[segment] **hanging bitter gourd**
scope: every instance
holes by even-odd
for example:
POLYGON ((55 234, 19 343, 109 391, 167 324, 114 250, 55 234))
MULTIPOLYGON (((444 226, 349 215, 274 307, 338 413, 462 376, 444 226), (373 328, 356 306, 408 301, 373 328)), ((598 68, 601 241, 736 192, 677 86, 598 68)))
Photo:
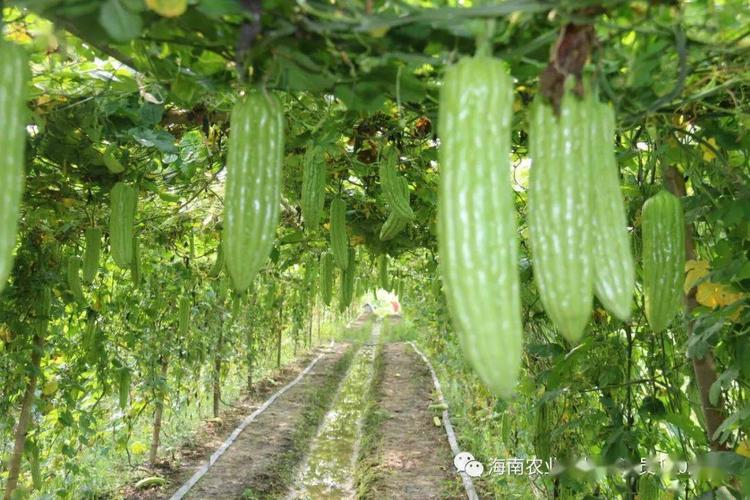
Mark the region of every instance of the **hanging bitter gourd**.
MULTIPOLYGON (((381 241, 388 241, 396 236, 407 227, 411 219, 403 217, 401 214, 395 211, 391 211, 388 218, 381 228, 379 236, 381 241)), ((407 182, 405 179, 401 178, 394 182, 398 185, 398 188, 407 201, 408 204, 410 198, 410 194, 407 182)))
POLYGON ((68 286, 74 298, 78 303, 83 305, 86 301, 81 282, 80 275, 80 271, 82 263, 80 258, 76 256, 72 256, 68 259, 67 268, 67 278, 68 286))
POLYGON ((209 277, 215 278, 219 276, 223 267, 224 267, 225 261, 223 247, 223 243, 219 242, 216 255, 216 259, 209 273, 209 277))
POLYGON ((128 367, 122 366, 118 371, 118 396, 120 409, 122 410, 126 409, 128 404, 129 396, 131 385, 131 373, 128 367))
POLYGON ((544 309, 565 338, 574 343, 579 342, 591 314, 593 303, 593 253, 591 219, 592 207, 589 131, 583 103, 567 90, 561 102, 559 117, 555 115, 553 108, 537 98, 530 111, 529 152, 532 160, 528 197, 528 216, 534 275, 544 309))
POLYGON ((95 278, 98 272, 101 249, 102 230, 97 227, 86 228, 85 237, 86 247, 84 253, 82 271, 84 283, 90 284, 95 278))
POLYGON ((643 203, 641 216, 642 232, 643 283, 646 317, 653 331, 657 333, 667 328, 681 307, 682 302, 685 262, 685 226, 683 210, 679 199, 667 191, 663 190, 643 203))
POLYGON ((356 252, 354 248, 350 247, 348 250, 348 265, 346 269, 341 271, 341 284, 340 289, 341 291, 339 309, 342 312, 346 310, 350 305, 354 296, 356 271, 356 252))
POLYGON ((379 258, 378 262, 378 266, 379 286, 384 290, 389 290, 389 285, 388 262, 388 254, 382 254, 379 258))
MULTIPOLYGON (((507 397, 512 394, 520 369, 522 353, 522 331, 518 268, 518 255, 514 200, 510 177, 511 118, 513 99, 513 84, 503 61, 486 56, 461 59, 457 64, 447 69, 440 95, 439 124, 440 149, 439 156, 438 240, 441 270, 448 306, 465 355, 486 386, 497 395, 507 397)), ((404 292, 403 284, 393 285, 399 295, 404 292)))
POLYGON ((222 241, 226 266, 236 292, 241 293, 247 290, 256 275, 267 259, 272 248, 280 215, 282 161, 284 150, 284 119, 281 104, 274 96, 258 91, 251 91, 236 104, 232 112, 227 163, 222 241))
POLYGON ((346 203, 340 198, 336 198, 331 202, 330 213, 330 246, 336 265, 342 270, 346 270, 348 265, 349 245, 346 223, 346 203))
POLYGON ((382 189, 389 205, 392 211, 400 217, 409 221, 414 219, 415 215, 410 206, 408 182, 404 177, 399 176, 397 171, 398 155, 396 151, 393 147, 388 147, 384 149, 379 168, 379 175, 382 189))
POLYGON ((381 229, 379 235, 380 241, 387 241, 392 239, 404 230, 408 224, 408 220, 402 218, 393 211, 386 220, 381 229))
POLYGON ((534 433, 532 439, 536 456, 545 460, 552 456, 551 451, 551 433, 555 424, 552 419, 551 402, 541 401, 537 403, 536 409, 534 433))
POLYGON ((329 251, 322 254, 320 261, 320 291, 323 302, 328 306, 331 304, 333 290, 334 272, 335 263, 332 255, 329 251))
POLYGON ((301 205, 306 230, 314 231, 318 229, 325 201, 326 171, 326 165, 324 160, 320 158, 316 147, 309 145, 304 157, 301 205))
POLYGON ((29 73, 28 57, 24 49, 16 45, 0 40, 0 293, 3 289, 13 266, 13 252, 16 245, 16 236, 24 183, 24 161, 26 141, 26 89, 29 73))
POLYGON ((585 110, 590 131, 590 145, 592 176, 592 213, 594 273, 594 289, 596 296, 605 308, 618 318, 625 321, 630 317, 635 284, 634 261, 628 229, 624 201, 620 187, 619 174, 614 152, 614 133, 615 119, 612 107, 598 101, 597 97, 591 96, 584 101, 585 110))
POLYGON ((119 182, 111 189, 110 238, 111 255, 116 264, 123 269, 128 269, 133 261, 134 239, 133 235, 135 218, 137 207, 137 192, 133 187, 123 182, 119 182))

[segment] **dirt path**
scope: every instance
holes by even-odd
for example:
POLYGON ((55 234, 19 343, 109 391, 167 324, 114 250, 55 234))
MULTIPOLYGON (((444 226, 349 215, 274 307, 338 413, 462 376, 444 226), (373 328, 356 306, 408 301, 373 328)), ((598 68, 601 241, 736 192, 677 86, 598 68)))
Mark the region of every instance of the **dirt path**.
MULTIPOLYGON (((341 373, 335 373, 334 366, 340 361, 348 347, 348 344, 338 344, 331 348, 326 349, 326 354, 298 384, 287 391, 241 433, 233 444, 184 498, 197 499, 227 499, 240 498, 247 489, 252 487, 261 489, 268 486, 264 484, 269 471, 292 445, 292 436, 300 423, 305 418, 304 411, 308 405, 310 396, 317 388, 330 383, 332 377, 340 377, 341 373)), ((202 459, 194 461, 190 467, 185 467, 174 481, 170 491, 160 494, 157 498, 167 498, 205 462, 207 458, 235 428, 224 425, 227 430, 211 442, 212 446, 201 446, 208 451, 202 459)), ((267 394, 269 396, 294 377, 301 369, 291 373, 287 380, 279 384, 267 394)), ((259 404, 247 408, 242 416, 250 414, 259 404)))
POLYGON ((348 372, 339 387, 332 404, 311 445, 295 485, 287 498, 316 499, 332 499, 353 498, 355 471, 363 423, 373 379, 377 343, 381 327, 380 323, 375 323, 371 331, 371 342, 361 347, 354 357, 348 372))
POLYGON ((453 473, 452 456, 443 428, 434 425, 433 417, 436 413, 428 405, 435 403, 433 399, 434 386, 428 368, 407 343, 390 343, 383 346, 383 379, 378 395, 378 402, 385 415, 378 432, 379 436, 375 449, 374 479, 367 493, 369 498, 395 498, 426 499, 465 498, 462 494, 452 493, 461 491, 458 476, 453 473))

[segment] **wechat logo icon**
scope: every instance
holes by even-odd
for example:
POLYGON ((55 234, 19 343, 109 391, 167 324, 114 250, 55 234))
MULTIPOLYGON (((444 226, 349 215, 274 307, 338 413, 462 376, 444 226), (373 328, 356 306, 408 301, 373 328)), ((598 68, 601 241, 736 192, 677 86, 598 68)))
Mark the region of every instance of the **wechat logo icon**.
POLYGON ((472 454, 467 452, 459 452, 454 458, 454 465, 458 473, 463 472, 473 478, 481 477, 484 471, 484 467, 482 463, 476 460, 472 454))

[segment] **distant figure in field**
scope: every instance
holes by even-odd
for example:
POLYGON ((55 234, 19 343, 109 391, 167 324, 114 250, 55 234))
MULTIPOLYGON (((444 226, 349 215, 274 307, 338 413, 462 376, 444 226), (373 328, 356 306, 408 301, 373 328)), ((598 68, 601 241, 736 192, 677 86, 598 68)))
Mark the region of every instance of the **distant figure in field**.
POLYGON ((394 314, 399 314, 400 310, 400 305, 398 301, 399 300, 394 300, 391 302, 394 314))

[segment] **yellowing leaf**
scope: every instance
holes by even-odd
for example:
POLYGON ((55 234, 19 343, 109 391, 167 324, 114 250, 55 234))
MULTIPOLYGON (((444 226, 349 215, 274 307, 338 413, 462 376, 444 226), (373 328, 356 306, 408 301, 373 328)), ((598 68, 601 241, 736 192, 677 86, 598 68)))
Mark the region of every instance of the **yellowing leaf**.
POLYGON ((57 391, 58 387, 58 383, 55 379, 50 379, 43 385, 42 390, 42 394, 46 396, 52 396, 57 391))
POLYGON ((700 261, 693 260, 689 260, 685 263, 686 279, 685 277, 684 290, 685 294, 689 293, 690 289, 695 286, 696 282, 708 274, 710 267, 708 261, 698 260, 700 261))
POLYGON ((720 304, 720 298, 722 293, 721 289, 721 285, 709 282, 703 282, 697 287, 696 299, 699 303, 707 307, 714 308, 718 307, 720 304))
POLYGON ((750 458, 750 447, 747 440, 743 440, 737 447, 735 451, 737 454, 745 457, 750 458))
POLYGON ((710 161, 716 158, 714 151, 718 149, 718 146, 714 138, 710 138, 705 142, 712 147, 709 147, 705 144, 700 144, 703 151, 703 157, 704 161, 710 161))
POLYGON ((146 0, 147 6, 152 10, 164 17, 174 17, 182 15, 187 9, 187 0, 146 0))
POLYGON ((148 449, 148 447, 143 443, 139 441, 135 441, 137 442, 132 443, 130 447, 132 453, 137 455, 145 453, 148 449))
POLYGON ((12 340, 13 336, 12 332, 10 331, 6 325, 0 325, 0 340, 4 342, 8 343, 12 340))
POLYGON ((9 40, 22 43, 32 41, 33 39, 27 30, 23 26, 22 28, 22 23, 11 23, 7 33, 7 36, 9 40))
MULTIPOLYGON (((730 305, 744 297, 743 293, 735 291, 729 286, 725 284, 720 284, 708 282, 699 284, 696 295, 696 300, 702 305, 713 308, 722 307, 730 305)), ((731 317, 735 320, 738 316, 739 310, 731 317)))

